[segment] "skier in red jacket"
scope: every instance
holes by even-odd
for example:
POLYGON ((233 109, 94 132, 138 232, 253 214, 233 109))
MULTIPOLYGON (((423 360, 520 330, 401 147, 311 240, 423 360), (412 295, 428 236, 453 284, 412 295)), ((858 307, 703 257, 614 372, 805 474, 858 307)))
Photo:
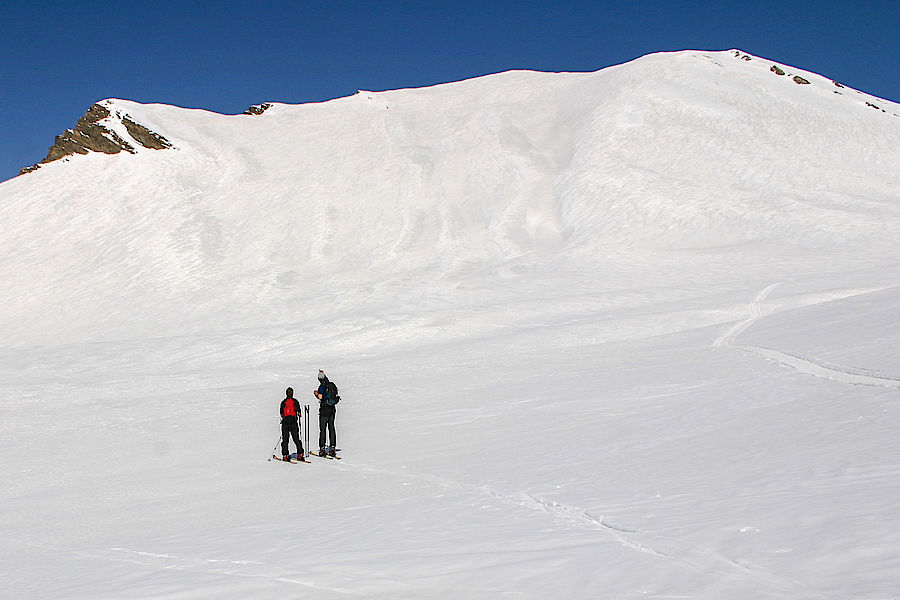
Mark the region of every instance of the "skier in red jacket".
POLYGON ((286 390, 286 398, 281 402, 280 409, 282 432, 282 450, 283 460, 290 461, 289 446, 289 436, 293 438, 294 443, 297 449, 297 460, 304 460, 304 452, 299 433, 299 418, 301 414, 301 408, 300 404, 293 396, 293 389, 289 386, 286 390))

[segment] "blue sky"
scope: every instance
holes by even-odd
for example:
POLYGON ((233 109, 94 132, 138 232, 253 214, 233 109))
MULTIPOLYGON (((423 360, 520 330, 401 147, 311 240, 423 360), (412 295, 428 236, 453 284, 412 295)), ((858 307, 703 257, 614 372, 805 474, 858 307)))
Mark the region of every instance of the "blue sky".
POLYGON ((871 94, 898 102, 900 95, 900 1, 794 2, 711 1, 559 2, 528 1, 434 2, 349 1, 281 2, 277 0, 202 2, 74 2, 5 0, 0 7, 0 181, 17 175, 20 168, 42 160, 56 135, 72 126, 95 101, 111 97, 236 113, 263 101, 300 103, 350 95, 360 89, 379 90, 424 86, 513 69, 557 71, 593 71, 653 52, 688 49, 721 50, 734 48, 821 74, 871 94))

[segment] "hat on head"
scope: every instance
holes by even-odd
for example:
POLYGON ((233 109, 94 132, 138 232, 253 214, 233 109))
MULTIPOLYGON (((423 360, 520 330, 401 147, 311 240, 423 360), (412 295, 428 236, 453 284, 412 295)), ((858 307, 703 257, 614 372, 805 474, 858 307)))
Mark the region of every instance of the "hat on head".
POLYGON ((326 376, 323 370, 319 369, 317 377, 319 381, 324 381, 326 378, 326 376))
POLYGON ((286 393, 286 397, 290 398, 293 397, 293 389, 292 387, 288 387, 285 392, 286 393))

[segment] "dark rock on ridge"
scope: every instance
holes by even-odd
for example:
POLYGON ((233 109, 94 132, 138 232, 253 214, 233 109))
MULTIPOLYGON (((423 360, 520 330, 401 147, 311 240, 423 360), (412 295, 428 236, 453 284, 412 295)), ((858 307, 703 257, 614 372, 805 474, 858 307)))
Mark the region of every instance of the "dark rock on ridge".
POLYGON ((133 121, 127 114, 122 120, 125 127, 131 137, 140 144, 146 148, 159 150, 169 148, 173 145, 162 136, 133 121))
POLYGON ((269 102, 257 105, 253 105, 249 107, 244 111, 243 115, 260 115, 272 106, 269 102))
MULTIPOLYGON (((39 169, 41 165, 75 154, 85 155, 91 152, 99 152, 107 154, 116 154, 122 151, 136 153, 135 146, 99 122, 112 116, 109 109, 100 104, 93 104, 78 121, 75 127, 56 137, 45 158, 35 165, 20 169, 20 175, 39 169)), ((152 149, 162 149, 169 148, 173 145, 162 136, 135 122, 126 114, 121 120, 132 140, 141 146, 152 149)))
POLYGON ((110 116, 109 110, 98 104, 94 104, 78 121, 74 129, 70 129, 55 138, 55 142, 41 163, 48 163, 73 154, 86 154, 91 151, 100 152, 108 154, 115 154, 123 150, 133 153, 135 148, 115 133, 98 124, 99 121, 110 116))

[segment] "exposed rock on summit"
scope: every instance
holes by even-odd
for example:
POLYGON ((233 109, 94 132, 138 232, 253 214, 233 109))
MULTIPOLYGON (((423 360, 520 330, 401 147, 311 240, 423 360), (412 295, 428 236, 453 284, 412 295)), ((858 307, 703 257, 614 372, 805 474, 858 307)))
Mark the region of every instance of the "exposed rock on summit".
POLYGON ((253 105, 249 107, 244 111, 243 115, 260 115, 272 106, 270 103, 261 103, 263 104, 253 105))
POLYGON ((94 104, 78 121, 74 129, 67 130, 61 135, 56 137, 54 145, 50 148, 47 155, 40 163, 48 163, 73 154, 86 154, 91 151, 114 154, 124 150, 134 153, 134 147, 115 133, 97 122, 110 117, 110 111, 99 104, 94 104))
POLYGON ((172 144, 162 136, 133 121, 128 115, 123 117, 122 122, 130 136, 141 145, 147 148, 159 150, 169 148, 172 144))
POLYGON ((120 120, 132 141, 146 148, 155 149, 166 149, 172 145, 167 139, 136 122, 127 115, 114 117, 108 108, 100 104, 94 104, 78 121, 75 127, 56 137, 45 158, 35 165, 21 169, 20 174, 28 173, 37 169, 42 165, 75 154, 85 155, 91 152, 99 152, 107 154, 116 154, 124 150, 132 154, 136 153, 135 146, 111 128, 116 120, 120 120))

